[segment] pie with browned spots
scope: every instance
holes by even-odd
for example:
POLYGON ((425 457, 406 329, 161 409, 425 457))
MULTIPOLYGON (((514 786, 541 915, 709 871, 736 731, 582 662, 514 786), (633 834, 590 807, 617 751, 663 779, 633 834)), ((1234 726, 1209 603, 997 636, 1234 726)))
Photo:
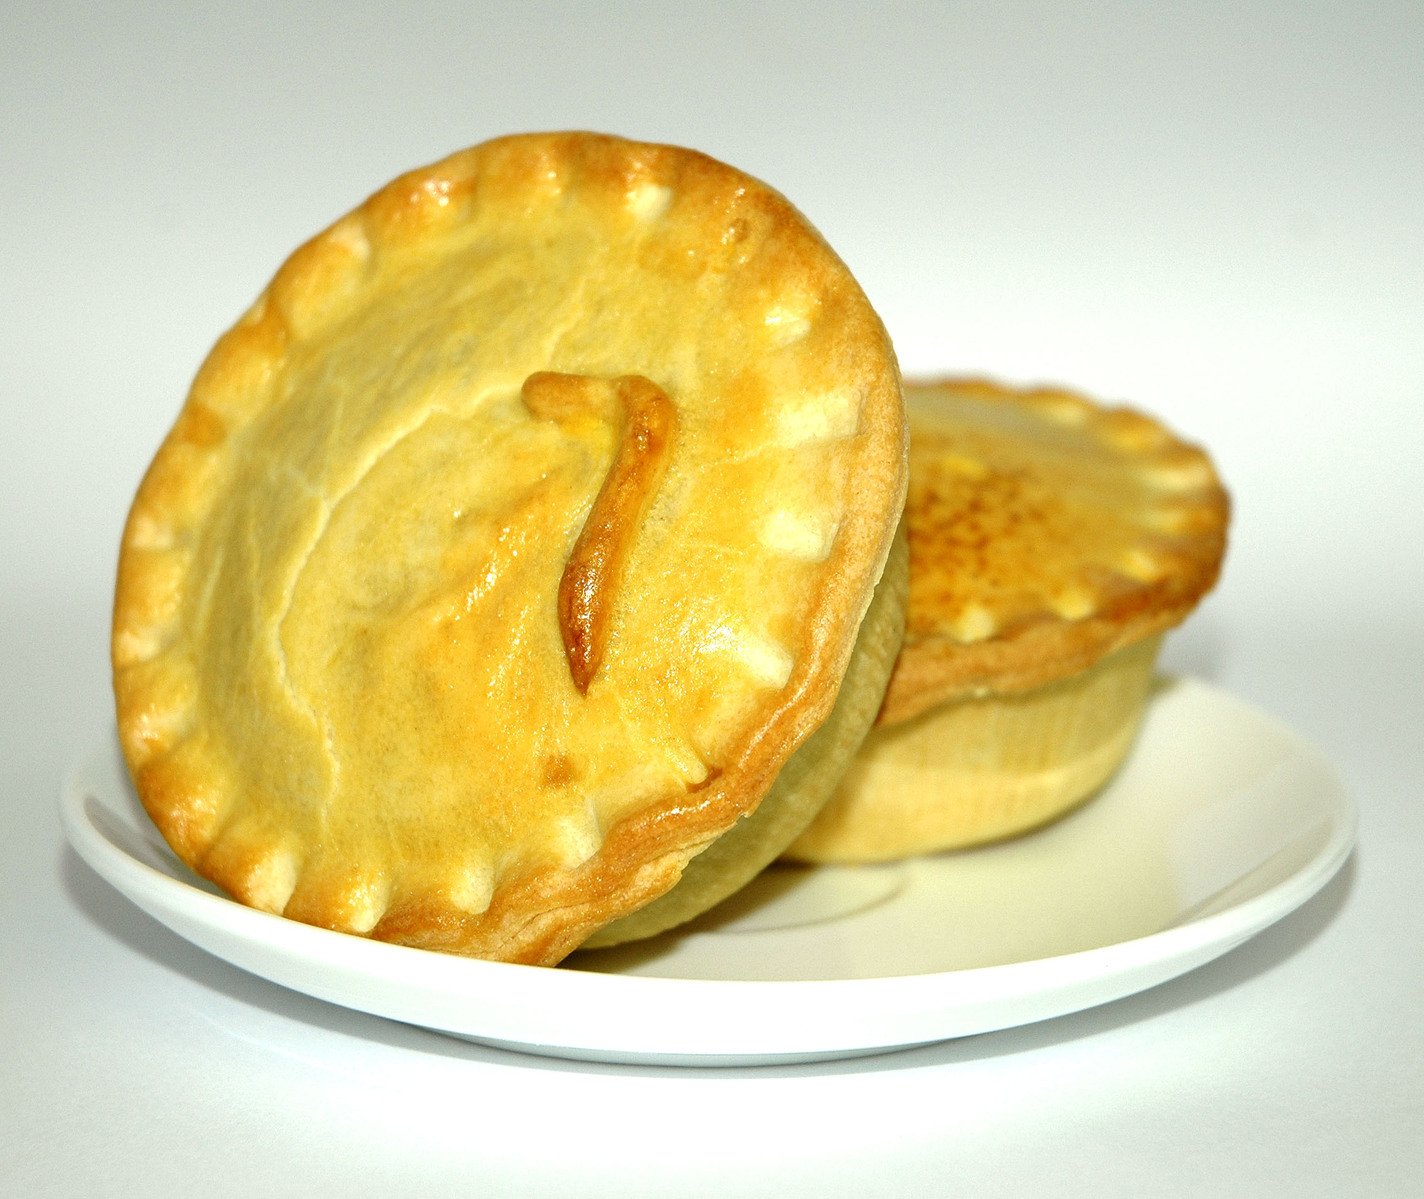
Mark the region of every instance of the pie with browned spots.
POLYGON ((792 849, 793 856, 812 861, 885 859, 996 840, 1038 826, 1080 803, 1109 777, 1125 756, 1141 718, 1161 636, 1188 615, 1217 579, 1225 548, 1229 504, 1210 458, 1150 417, 1055 389, 1014 390, 977 379, 906 385, 911 434, 911 480, 906 515, 910 546, 910 591, 906 635, 879 721, 836 795, 792 849))

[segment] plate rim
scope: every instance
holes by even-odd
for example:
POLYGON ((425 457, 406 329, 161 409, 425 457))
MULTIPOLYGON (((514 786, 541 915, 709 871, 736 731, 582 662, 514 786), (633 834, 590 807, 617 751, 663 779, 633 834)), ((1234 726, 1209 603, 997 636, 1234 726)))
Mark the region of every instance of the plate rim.
POLYGON ((1356 841, 1359 814, 1337 771, 1320 750, 1284 722, 1221 688, 1190 677, 1171 676, 1172 690, 1184 688, 1208 702, 1235 704, 1274 727, 1329 785, 1328 832, 1321 846, 1285 878, 1223 909, 1117 942, 1050 956, 945 971, 832 979, 705 979, 538 967, 460 957, 353 936, 247 907, 155 867, 118 845, 91 816, 91 804, 125 825, 126 815, 93 794, 86 780, 101 771, 127 773, 112 729, 65 771, 60 790, 61 823, 70 844, 86 864, 126 899, 197 948, 278 985, 345 1007, 476 1041, 537 1053, 628 1063, 724 1064, 812 1060, 899 1048, 1054 1018, 1143 990, 1196 968, 1249 939, 1313 898, 1348 860, 1356 841), (951 1009, 1023 996, 1035 975, 1059 976, 1039 997, 1097 986, 1099 997, 1034 1015, 902 1040, 862 1027, 860 1035, 827 1039, 813 1020, 794 1046, 767 1038, 741 1035, 704 1048, 679 1047, 629 1023, 642 1045, 619 1048, 606 1038, 575 1036, 560 1044, 505 1036, 424 1018, 298 985, 230 957, 174 925, 167 916, 232 937, 287 960, 325 968, 382 987, 392 975, 408 978, 396 991, 419 985, 427 1000, 449 1001, 497 980, 517 1004, 530 995, 546 1003, 561 999, 616 1003, 631 995, 650 1005, 701 998, 708 1007, 751 1001, 792 1012, 810 997, 881 1011, 880 1023, 941 1012, 954 991, 961 992, 951 1009), (1155 971, 1162 976, 1143 985, 1103 989, 1105 979, 1155 971))

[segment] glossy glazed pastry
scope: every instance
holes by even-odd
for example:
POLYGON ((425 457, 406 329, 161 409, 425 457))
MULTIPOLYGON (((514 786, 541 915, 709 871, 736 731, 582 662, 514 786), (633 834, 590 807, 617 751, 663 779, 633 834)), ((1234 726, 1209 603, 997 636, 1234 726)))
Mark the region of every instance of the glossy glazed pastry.
POLYGON ((668 892, 661 914, 607 931, 606 940, 655 931, 713 903, 783 849, 825 797, 785 781, 799 749, 830 719, 842 764, 878 708, 902 621, 903 578, 882 578, 905 495, 906 435, 896 362, 881 324, 845 267, 785 199, 744 174, 695 152, 577 133, 501 138, 399 178, 293 254, 249 312, 216 344, 139 491, 123 534, 112 655, 121 738, 141 801, 181 859, 246 903, 316 925, 432 949, 545 965, 668 892), (771 795, 785 816, 761 815, 754 835, 674 902, 682 872, 771 795))
POLYGON ((906 516, 910 541, 910 594, 906 636, 880 718, 837 794, 790 853, 809 861, 877 860, 966 846, 1018 834, 1063 814, 1094 792, 1122 762, 1141 719, 1162 633, 1184 619, 1216 581, 1225 548, 1229 502, 1209 458, 1147 416, 1053 389, 1014 390, 979 380, 948 380, 905 387, 911 426, 911 484, 906 516))

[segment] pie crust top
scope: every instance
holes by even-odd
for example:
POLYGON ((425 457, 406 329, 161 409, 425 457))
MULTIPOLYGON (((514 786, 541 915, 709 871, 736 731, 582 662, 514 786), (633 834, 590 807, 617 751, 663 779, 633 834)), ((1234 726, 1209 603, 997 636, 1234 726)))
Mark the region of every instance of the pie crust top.
POLYGON ((1101 406, 1079 395, 1056 389, 1011 389, 982 379, 906 383, 906 401, 911 429, 911 479, 906 513, 910 550, 910 583, 906 635, 879 720, 898 723, 953 698, 1023 691, 1079 673, 1112 651, 1164 630, 1183 620, 1218 577, 1226 542, 1229 501, 1208 456, 1138 411, 1101 406))
POLYGON ((553 964, 599 927, 671 888, 688 860, 755 807, 789 757, 829 714, 903 506, 907 467, 901 384, 886 332, 846 268, 787 200, 748 176, 693 151, 572 132, 490 141, 397 179, 293 254, 255 304, 215 346, 139 489, 122 538, 112 648, 120 736, 141 801, 181 859, 246 903, 314 924, 408 944, 506 960, 553 964))

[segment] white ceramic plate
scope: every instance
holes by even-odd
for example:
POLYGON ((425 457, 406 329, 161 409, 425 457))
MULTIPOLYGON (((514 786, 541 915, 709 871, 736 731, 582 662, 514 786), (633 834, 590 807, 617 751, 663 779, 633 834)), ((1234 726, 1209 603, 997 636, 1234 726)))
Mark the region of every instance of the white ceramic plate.
POLYGON ((1088 806, 1040 833, 987 849, 875 867, 778 868, 686 931, 637 945, 581 954, 556 970, 470 960, 329 932, 249 909, 224 897, 177 862, 140 810, 112 740, 74 771, 64 786, 61 811, 69 839, 86 862, 128 898, 182 936, 231 963, 287 987, 341 1005, 483 1042, 545 1054, 607 1061, 727 1064, 799 1061, 875 1052, 1039 1021, 1139 992, 1210 961, 1290 912, 1314 894, 1346 860, 1354 840, 1355 812, 1327 761, 1296 734, 1240 701, 1198 682, 1175 680, 1157 688, 1137 747, 1114 782, 1088 806))

